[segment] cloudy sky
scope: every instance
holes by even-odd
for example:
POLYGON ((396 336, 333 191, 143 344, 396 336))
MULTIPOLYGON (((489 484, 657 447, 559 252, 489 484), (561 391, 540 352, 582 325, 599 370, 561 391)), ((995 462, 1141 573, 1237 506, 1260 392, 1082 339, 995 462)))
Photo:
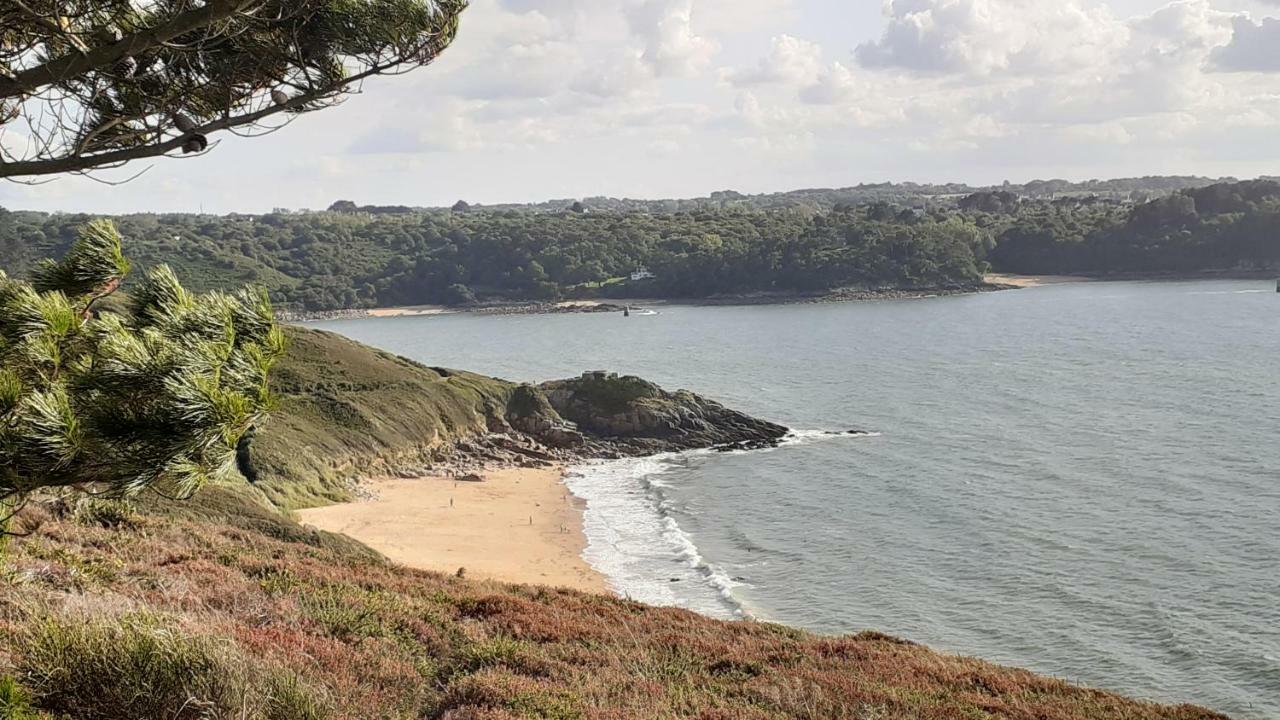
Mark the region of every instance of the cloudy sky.
POLYGON ((460 198, 479 203, 606 195, 638 197, 696 196, 722 189, 756 192, 886 181, 994 183, 1052 177, 1075 179, 1153 174, 1280 175, 1280 0, 765 0, 473 0, 457 42, 435 65, 408 76, 380 80, 341 107, 306 117, 269 138, 224 140, 211 156, 185 161, 160 159, 139 179, 117 188, 72 178, 33 188, 0 182, 0 205, 12 208, 107 212, 144 210, 228 212, 326 206, 339 198, 366 204, 443 205, 460 198))

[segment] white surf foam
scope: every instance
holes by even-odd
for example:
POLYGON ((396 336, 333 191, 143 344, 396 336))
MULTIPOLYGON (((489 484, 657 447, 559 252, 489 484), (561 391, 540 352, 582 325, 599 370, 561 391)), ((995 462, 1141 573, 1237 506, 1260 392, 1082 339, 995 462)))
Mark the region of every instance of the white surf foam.
POLYGON ((883 435, 878 432, 866 432, 860 431, 840 432, 812 429, 794 429, 783 440, 783 445, 804 445, 816 442, 836 440, 850 440, 866 438, 877 438, 883 435))
POLYGON ((742 618, 750 615, 735 598, 732 590, 741 585, 703 557, 695 543, 673 515, 663 475, 673 470, 672 461, 683 456, 672 453, 647 458, 598 461, 570 468, 565 481, 572 492, 588 502, 583 524, 589 542, 583 557, 607 578, 615 591, 626 597, 649 604, 682 607, 714 617, 742 618))
MULTIPOLYGON (((597 570, 606 576, 616 593, 649 604, 681 607, 715 617, 732 618, 752 617, 733 591, 743 585, 703 555, 690 534, 681 527, 670 496, 672 473, 681 461, 700 455, 712 455, 718 451, 708 449, 638 458, 596 461, 569 468, 564 481, 572 492, 587 502, 583 526, 589 543, 582 556, 597 570)), ((881 436, 877 433, 841 433, 823 430, 795 430, 787 436, 780 447, 838 439, 849 440, 881 436)), ((771 453, 774 449, 735 452, 771 453)))

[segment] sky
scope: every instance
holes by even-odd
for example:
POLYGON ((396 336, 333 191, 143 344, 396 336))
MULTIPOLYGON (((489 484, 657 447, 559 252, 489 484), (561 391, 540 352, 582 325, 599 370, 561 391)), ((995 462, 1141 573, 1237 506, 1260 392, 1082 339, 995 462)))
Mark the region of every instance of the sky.
POLYGON ((703 196, 716 190, 760 192, 890 181, 994 183, 1058 177, 1074 180, 1164 174, 1252 177, 1280 173, 1280 0, 573 0, 472 0, 456 42, 434 64, 406 76, 373 80, 342 106, 305 116, 277 133, 252 140, 225 136, 210 155, 189 159, 160 159, 101 176, 116 181, 148 167, 142 176, 117 187, 75 177, 33 187, 0 182, 0 207, 77 212, 265 212, 277 207, 320 209, 341 198, 362 204, 449 205, 461 198, 473 203, 518 202, 603 195, 644 198, 703 196))

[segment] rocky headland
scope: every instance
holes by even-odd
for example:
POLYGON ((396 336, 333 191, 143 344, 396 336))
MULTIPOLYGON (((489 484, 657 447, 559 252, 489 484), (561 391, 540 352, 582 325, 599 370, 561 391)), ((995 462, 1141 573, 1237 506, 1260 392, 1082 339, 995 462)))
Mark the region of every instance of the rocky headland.
POLYGON ((297 328, 290 329, 290 351, 274 373, 281 407, 248 444, 240 470, 279 507, 295 509, 344 501, 361 493, 361 480, 372 477, 466 476, 484 470, 635 456, 705 448, 728 450, 766 448, 779 444, 789 432, 786 427, 750 416, 687 390, 669 391, 640 378, 599 371, 586 372, 580 377, 535 385, 514 383, 463 371, 429 367, 395 355, 362 346, 333 333, 297 328))
POLYGON ((641 378, 592 370, 578 378, 514 386, 504 404, 485 408, 486 432, 463 437, 440 445, 424 461, 399 468, 394 474, 405 478, 426 475, 451 475, 465 480, 478 470, 517 466, 532 467, 597 459, 611 459, 699 449, 727 451, 775 448, 790 432, 789 428, 753 417, 686 390, 671 392, 641 378))

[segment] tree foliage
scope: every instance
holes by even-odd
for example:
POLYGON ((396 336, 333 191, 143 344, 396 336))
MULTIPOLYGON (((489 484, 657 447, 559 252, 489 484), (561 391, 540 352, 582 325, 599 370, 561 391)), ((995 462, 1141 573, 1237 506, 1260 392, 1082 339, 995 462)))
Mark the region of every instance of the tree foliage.
MULTIPOLYGON (((396 215, 343 212, 241 216, 140 215, 116 218, 134 242, 136 260, 145 266, 171 262, 194 286, 214 288, 247 281, 267 287, 276 301, 315 310, 407 304, 463 304, 478 299, 545 299, 600 296, 701 297, 721 293, 818 291, 843 286, 898 287, 975 283, 980 279, 986 234, 964 218, 875 221, 862 210, 846 209, 827 213, 792 211, 705 211, 669 214, 625 213, 414 212, 396 215), (644 265, 658 277, 639 283, 629 282, 630 275, 644 265)), ((0 258, 16 267, 31 267, 33 246, 54 254, 65 248, 77 217, 0 212, 0 258)))
POLYGON ((102 494, 129 495, 148 488, 186 496, 209 479, 224 476, 234 469, 237 445, 272 404, 267 375, 285 343, 265 293, 251 289, 195 295, 184 289, 168 266, 153 267, 117 311, 94 310, 94 304, 117 288, 131 268, 121 249, 121 237, 111 222, 97 221, 85 226, 61 262, 41 262, 29 283, 0 275, 0 501, 11 506, 33 490, 78 486, 102 494))
POLYGON ((272 116, 303 113, 336 104, 365 78, 408 70, 432 62, 453 40, 467 0, 151 0, 142 2, 83 0, 8 0, 0 5, 0 178, 86 171, 176 152, 202 152, 208 147, 208 135, 221 130, 268 131, 272 116))
POLYGON ((1263 271, 1280 268, 1280 184, 1272 181, 1247 181, 1191 189, 1135 205, 1079 202, 1025 203, 1017 214, 983 218, 998 240, 990 259, 994 267, 1005 272, 1040 274, 1186 273, 1213 270, 1263 271))
MULTIPOLYGON (((922 210, 884 201, 820 211, 797 208, 771 210, 707 207, 672 213, 630 211, 542 212, 474 208, 468 212, 367 208, 340 201, 331 212, 283 213, 255 216, 135 215, 116 218, 132 242, 134 260, 144 268, 169 263, 197 290, 249 283, 267 287, 275 301, 310 310, 482 301, 598 297, 684 298, 760 292, 809 293, 847 287, 882 288, 961 286, 978 282, 986 269, 1028 274, 1181 272, 1280 269, 1280 184, 1256 181, 1198 188, 1136 204, 1088 197, 975 199, 922 210), (644 266, 657 277, 635 282, 629 277, 644 266)), ((0 264, 26 273, 34 270, 38 257, 66 252, 87 217, 0 211, 0 264)))

